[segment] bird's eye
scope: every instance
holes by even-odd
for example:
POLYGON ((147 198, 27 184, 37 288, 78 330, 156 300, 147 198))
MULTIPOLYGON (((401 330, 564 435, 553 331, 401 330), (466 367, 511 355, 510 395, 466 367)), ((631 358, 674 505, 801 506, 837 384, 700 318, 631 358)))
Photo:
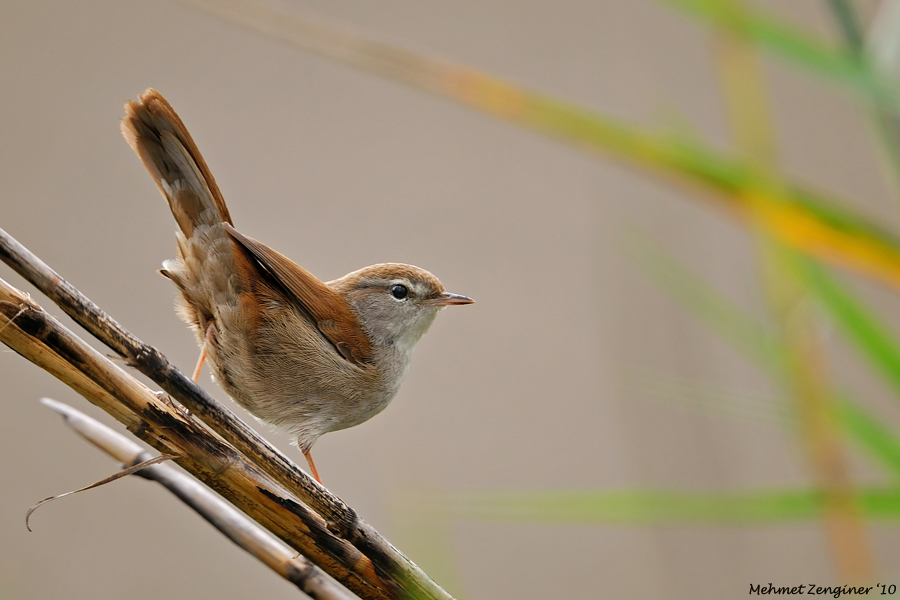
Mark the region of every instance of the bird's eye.
POLYGON ((409 291, 407 287, 403 285, 397 284, 392 286, 390 290, 391 294, 395 299, 400 300, 404 300, 408 295, 409 291))

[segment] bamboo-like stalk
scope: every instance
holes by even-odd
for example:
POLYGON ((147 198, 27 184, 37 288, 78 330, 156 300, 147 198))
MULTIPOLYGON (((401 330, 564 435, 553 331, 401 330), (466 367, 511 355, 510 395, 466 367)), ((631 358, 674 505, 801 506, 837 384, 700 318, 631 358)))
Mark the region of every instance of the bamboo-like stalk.
MULTIPOLYGON (((245 456, 256 466, 324 519, 325 526, 336 538, 347 542, 375 565, 382 576, 392 581, 405 596, 435 600, 453 600, 450 595, 336 496, 317 483, 285 456, 173 366, 162 353, 138 339, 5 231, 0 228, 0 259, 41 291, 84 328, 185 406, 215 432, 245 456)), ((108 402, 109 412, 123 422, 115 413, 120 411, 115 402, 108 402)), ((330 574, 346 585, 344 581, 326 568, 330 574)))
MULTIPOLYGON (((157 464, 140 470, 135 475, 161 484, 198 513, 238 546, 257 558, 279 575, 296 586, 304 593, 303 597, 315 600, 354 600, 358 598, 333 580, 307 559, 270 534, 207 488, 194 479, 167 465, 157 464)), ((151 455, 130 439, 67 404, 44 397, 41 403, 63 416, 64 420, 76 433, 125 465, 135 465, 150 459, 151 455)))
POLYGON ((356 594, 365 599, 389 599, 411 595, 388 576, 377 573, 371 561, 348 541, 337 536, 329 530, 324 519, 191 416, 187 416, 170 402, 161 398, 72 333, 26 295, 0 278, 0 340, 22 356, 46 370, 127 426, 134 435, 163 453, 176 455, 175 461, 187 471, 209 486, 266 529, 297 550, 356 594))

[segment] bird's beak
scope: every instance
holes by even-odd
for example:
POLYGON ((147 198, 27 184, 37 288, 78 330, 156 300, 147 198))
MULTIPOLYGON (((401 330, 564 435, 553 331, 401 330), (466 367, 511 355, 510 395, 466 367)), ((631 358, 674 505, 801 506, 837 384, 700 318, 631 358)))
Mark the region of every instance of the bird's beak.
POLYGON ((465 305, 474 303, 475 301, 468 297, 447 292, 443 292, 436 297, 428 300, 428 303, 434 306, 465 305))

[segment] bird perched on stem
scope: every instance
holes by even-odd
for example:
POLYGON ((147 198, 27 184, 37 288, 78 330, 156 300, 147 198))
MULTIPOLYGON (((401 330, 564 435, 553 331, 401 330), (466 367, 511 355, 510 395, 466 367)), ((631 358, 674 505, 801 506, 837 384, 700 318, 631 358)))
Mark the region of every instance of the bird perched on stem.
POLYGON ((147 168, 168 203, 180 230, 176 233, 178 258, 165 261, 161 273, 175 283, 181 293, 177 306, 178 314, 194 329, 202 350, 194 374, 195 382, 207 357, 217 381, 237 402, 262 421, 281 427, 293 434, 316 480, 321 481, 309 450, 322 434, 358 425, 382 411, 395 396, 407 371, 413 348, 443 307, 473 303, 470 298, 446 292, 437 277, 418 267, 396 263, 370 265, 326 284, 276 251, 236 230, 217 184, 181 119, 159 92, 149 88, 136 102, 127 102, 121 131, 147 168))

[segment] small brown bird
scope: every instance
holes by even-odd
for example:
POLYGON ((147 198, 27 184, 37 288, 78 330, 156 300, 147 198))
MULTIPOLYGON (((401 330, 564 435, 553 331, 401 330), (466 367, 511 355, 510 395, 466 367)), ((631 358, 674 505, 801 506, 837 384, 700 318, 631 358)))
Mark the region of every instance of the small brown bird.
POLYGON ((219 188, 188 131, 169 103, 155 90, 149 89, 135 102, 128 102, 121 128, 126 140, 143 162, 166 199, 181 231, 177 233, 178 259, 164 261, 162 274, 173 281, 181 293, 176 310, 196 333, 202 351, 194 375, 195 382, 208 356, 216 380, 237 402, 262 421, 285 429, 295 436, 315 478, 321 482, 309 450, 322 434, 358 425, 382 411, 395 396, 406 374, 413 348, 444 306, 473 303, 469 297, 448 293, 436 276, 415 266, 393 263, 371 265, 326 284, 278 252, 236 231, 219 188))

